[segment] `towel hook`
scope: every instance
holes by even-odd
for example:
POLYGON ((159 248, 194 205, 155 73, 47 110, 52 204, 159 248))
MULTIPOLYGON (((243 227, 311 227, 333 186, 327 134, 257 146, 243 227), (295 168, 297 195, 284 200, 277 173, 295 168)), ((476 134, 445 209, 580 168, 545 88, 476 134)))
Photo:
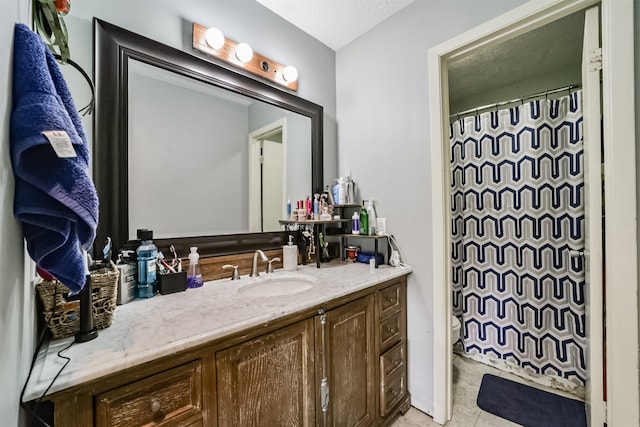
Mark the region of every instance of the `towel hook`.
POLYGON ((91 93, 91 98, 88 104, 84 107, 78 110, 84 116, 90 114, 94 111, 95 101, 95 88, 93 83, 91 79, 81 66, 69 58, 66 59, 66 62, 63 60, 62 56, 54 53, 54 57, 61 62, 69 64, 70 65, 80 72, 80 73, 88 83, 91 93))

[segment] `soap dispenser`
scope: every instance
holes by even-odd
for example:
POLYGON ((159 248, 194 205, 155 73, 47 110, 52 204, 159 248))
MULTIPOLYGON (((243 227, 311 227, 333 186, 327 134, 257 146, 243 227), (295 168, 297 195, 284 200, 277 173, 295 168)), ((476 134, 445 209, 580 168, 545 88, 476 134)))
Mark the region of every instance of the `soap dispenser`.
POLYGON ((197 251, 197 247, 191 247, 189 257, 189 265, 187 275, 187 288, 198 288, 203 286, 203 279, 200 267, 198 263, 199 259, 199 255, 197 251))
POLYGON ((293 271, 297 270, 298 252, 298 247, 293 245, 293 236, 289 234, 289 240, 288 245, 283 246, 283 269, 286 271, 293 271))

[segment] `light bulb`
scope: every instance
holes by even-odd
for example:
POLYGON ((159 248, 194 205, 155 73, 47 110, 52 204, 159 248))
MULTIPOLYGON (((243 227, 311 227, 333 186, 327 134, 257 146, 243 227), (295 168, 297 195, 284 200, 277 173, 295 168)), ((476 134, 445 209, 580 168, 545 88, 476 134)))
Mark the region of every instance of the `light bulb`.
POLYGON ((287 66, 282 70, 283 79, 288 82, 293 82, 297 81, 298 77, 298 72, 296 68, 292 66, 287 66))
POLYGON ((205 38, 208 45, 212 48, 218 50, 224 46, 225 40, 223 33, 219 29, 215 28, 208 28, 205 34, 205 38))
POLYGON ((238 44, 235 51, 235 55, 237 59, 244 63, 248 62, 252 59, 253 55, 253 51, 251 47, 246 43, 242 43, 238 44))

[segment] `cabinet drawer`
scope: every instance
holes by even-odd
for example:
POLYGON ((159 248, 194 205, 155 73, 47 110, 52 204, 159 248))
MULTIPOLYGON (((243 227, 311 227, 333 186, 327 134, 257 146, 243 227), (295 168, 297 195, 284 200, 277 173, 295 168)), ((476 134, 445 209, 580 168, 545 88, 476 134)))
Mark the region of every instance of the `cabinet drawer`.
POLYGON ((404 343, 398 343, 398 344, 383 354, 380 358, 380 377, 385 384, 387 378, 394 375, 400 371, 406 370, 405 351, 404 343))
POLYGON ((402 326, 403 325, 402 318, 402 313, 399 312, 386 319, 381 320, 379 326, 380 350, 382 353, 401 340, 403 335, 402 326))
POLYGON ((380 318, 384 317, 392 313, 400 310, 402 298, 401 297, 401 292, 402 288, 400 282, 395 284, 384 289, 379 292, 378 305, 378 311, 380 318))
POLYGON ((96 426, 121 426, 190 425, 196 425, 201 414, 202 402, 201 379, 201 363, 199 360, 169 370, 96 396, 96 426))
POLYGON ((381 385, 380 406, 380 412, 383 417, 387 416, 397 403, 405 397, 407 391, 406 384, 406 369, 397 370, 394 374, 385 377, 381 385))

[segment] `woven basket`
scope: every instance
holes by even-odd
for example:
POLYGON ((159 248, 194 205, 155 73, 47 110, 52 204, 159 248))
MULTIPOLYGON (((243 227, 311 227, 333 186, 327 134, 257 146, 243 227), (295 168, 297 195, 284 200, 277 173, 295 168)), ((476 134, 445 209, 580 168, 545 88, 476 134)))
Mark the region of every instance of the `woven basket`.
MULTIPOLYGON (((42 281, 36 284, 36 290, 43 304, 43 311, 45 322, 51 331, 54 339, 64 338, 75 335, 79 330, 79 324, 80 305, 78 300, 66 301, 70 291, 62 282, 55 281, 42 281)), ((119 271, 112 262, 110 268, 91 273, 92 308, 93 324, 96 329, 103 329, 109 327, 112 322, 112 316, 115 309, 119 276, 119 271)))

